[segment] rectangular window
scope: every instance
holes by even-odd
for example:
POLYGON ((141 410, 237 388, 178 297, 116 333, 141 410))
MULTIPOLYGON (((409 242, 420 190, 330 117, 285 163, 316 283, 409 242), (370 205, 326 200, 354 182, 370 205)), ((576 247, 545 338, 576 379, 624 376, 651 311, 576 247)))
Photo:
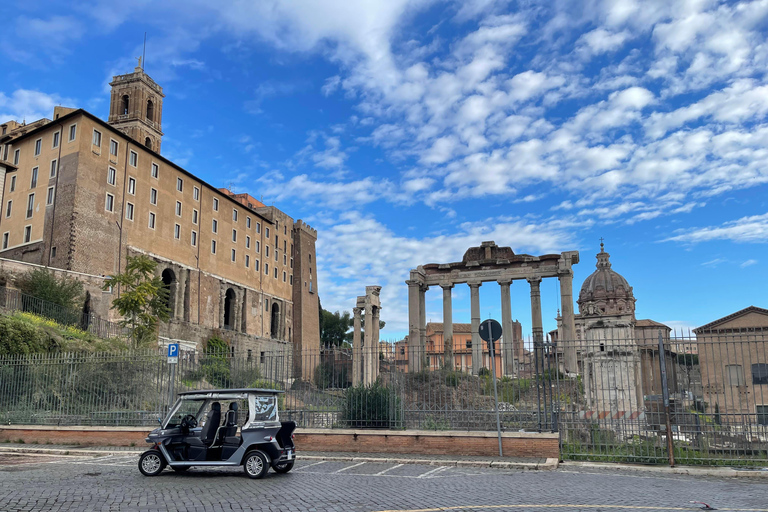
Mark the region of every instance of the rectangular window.
POLYGON ((152 212, 149 213, 149 218, 148 227, 152 229, 155 229, 156 219, 156 214, 152 212))
POLYGON ((50 173, 49 177, 53 179, 56 175, 57 171, 57 160, 55 159, 51 161, 50 166, 50 173))
POLYGON ((283 282, 286 282, 287 280, 287 274, 284 270, 282 274, 283 278, 283 282))
POLYGON ((152 163, 151 168, 151 177, 157 179, 158 179, 159 175, 159 168, 158 164, 154 163, 152 163))
POLYGON ((261 231, 261 225, 260 223, 256 223, 256 232, 258 235, 261 231))
POLYGON ((93 132, 92 144, 100 148, 101 146, 101 140, 102 134, 98 131, 94 129, 93 132))
POLYGON ((266 262, 264 266, 265 270, 265 274, 268 275, 269 275, 269 264, 267 263, 266 262))
POLYGON ((214 211, 218 211, 219 207, 219 201, 217 198, 213 198, 213 209, 214 211))
POLYGON ((9 200, 7 204, 6 213, 6 218, 8 218, 11 216, 12 210, 12 200, 9 200))
POLYGON ((32 169, 31 183, 30 188, 34 188, 37 186, 38 178, 38 167, 36 167, 32 169))
POLYGON ((260 252, 260 241, 257 240, 255 243, 255 252, 258 253, 260 252))
POLYGON ((34 156, 39 156, 41 152, 42 144, 42 139, 38 139, 35 141, 34 152, 34 156))
POLYGON ((212 254, 216 254, 216 240, 212 240, 211 245, 211 250, 212 254))
POLYGON ((191 230, 191 245, 193 246, 197 246, 197 232, 193 230, 192 232, 191 230))
POLYGON ((249 268, 250 264, 250 257, 247 253, 245 256, 245 264, 246 268, 249 268))
POLYGON ((217 221, 218 220, 214 219, 212 221, 212 231, 215 235, 217 233, 218 225, 217 221))
POLYGON ((107 183, 110 185, 114 186, 116 183, 116 169, 109 167, 108 170, 108 174, 107 183))
POLYGON ((246 236, 246 240, 245 244, 247 250, 248 249, 250 248, 250 243, 251 239, 250 236, 246 236))
POLYGON ((278 271, 277 267, 274 267, 273 277, 276 279, 278 278, 278 271))
POLYGON ((274 257, 275 261, 279 261, 278 256, 278 251, 276 248, 274 251, 274 257))
POLYGON ((157 205, 157 190, 153 188, 151 188, 150 193, 150 203, 153 205, 157 205))
POLYGON ((129 160, 129 164, 133 167, 137 167, 138 161, 138 154, 134 151, 131 150, 130 153, 129 160))
POLYGON ((293 275, 290 275, 289 278, 289 283, 292 287, 293 283, 293 275))
MULTIPOLYGON (((757 424, 764 425, 768 426, 768 405, 756 405, 757 424)), ((5 246, 5 237, 4 239, 4 248, 5 246)))
POLYGON ((9 240, 9 233, 7 232, 3 234, 3 239, 2 246, 3 250, 7 249, 8 248, 9 240))
POLYGON ((133 221, 134 219, 134 204, 130 203, 126 203, 126 219, 133 221))
POLYGON ((129 177, 128 184, 128 194, 133 195, 135 195, 136 186, 136 182, 135 178, 131 177, 129 177))
POLYGON ((20 150, 18 149, 17 148, 14 152, 14 165, 17 166, 18 166, 20 157, 20 150))
POLYGON ((61 132, 55 132, 53 135, 52 145, 52 149, 56 149, 59 145, 61 132))
POLYGON ((753 385, 757 385, 768 384, 768 364, 764 363, 751 364, 752 377, 752 381, 753 385))
POLYGON ((49 206, 53 204, 55 195, 54 192, 54 187, 49 187, 47 190, 47 196, 46 205, 49 206))
POLYGON ((238 219, 238 211, 235 209, 233 209, 233 221, 235 221, 235 223, 238 219))
POLYGON ((283 265, 286 265, 287 263, 287 255, 284 254, 283 257, 283 265))
POLYGON ((51 248, 51 258, 55 258, 56 256, 56 248, 55 246, 51 248))
POLYGON ((741 386, 745 385, 745 383, 742 366, 740 365, 726 365, 726 378, 729 385, 734 386, 741 386))
POLYGON ((11 178, 10 188, 10 192, 14 192, 16 187, 16 175, 13 175, 11 178))
POLYGON ((180 201, 176 201, 176 215, 180 217, 182 216, 182 204, 180 201))
POLYGON ((105 206, 105 210, 111 212, 114 210, 114 196, 111 194, 107 193, 106 195, 105 206))
POLYGON ((119 143, 113 139, 110 139, 110 153, 113 157, 118 155, 118 151, 119 143))
POLYGON ((231 261, 234 262, 236 261, 236 251, 235 249, 231 249, 231 261))
POLYGON ((175 224, 174 229, 174 238, 177 240, 181 239, 180 238, 180 231, 181 227, 179 224, 175 224))
POLYGON ((74 124, 69 127, 69 142, 73 142, 76 138, 77 130, 77 126, 78 125, 74 124))
POLYGON ((246 219, 246 226, 249 230, 251 227, 251 218, 247 216, 246 219))
POLYGON ((176 184, 177 191, 183 192, 183 182, 182 178, 178 178, 177 176, 177 186, 176 184))
POLYGON ((258 272, 259 270, 259 260, 257 259, 255 260, 254 261, 254 270, 258 272))
POLYGON ((197 225, 198 223, 198 210, 194 209, 193 208, 192 220, 193 224, 197 225))
POLYGON ((266 227, 265 230, 265 235, 268 240, 270 237, 270 231, 269 227, 266 227))
POLYGON ((28 204, 26 214, 26 218, 28 219, 32 217, 34 208, 34 200, 35 194, 33 193, 28 195, 28 204))
POLYGON ((24 229, 24 243, 29 243, 31 239, 31 226, 26 226, 24 229))
POLYGON ((199 195, 200 191, 199 187, 195 186, 193 189, 193 199, 197 201, 199 200, 199 195))
POLYGON ((237 232, 234 228, 232 231, 232 242, 237 242, 237 232))
POLYGON ((269 246, 265 246, 265 257, 269 257, 270 252, 270 248, 269 246))

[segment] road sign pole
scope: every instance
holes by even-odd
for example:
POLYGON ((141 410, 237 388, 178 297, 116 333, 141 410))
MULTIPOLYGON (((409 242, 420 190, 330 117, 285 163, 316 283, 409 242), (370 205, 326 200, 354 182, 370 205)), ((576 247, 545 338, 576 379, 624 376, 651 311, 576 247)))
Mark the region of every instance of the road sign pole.
POLYGON ((170 374, 169 397, 169 412, 175 401, 174 398, 175 394, 174 392, 175 378, 176 368, 177 364, 171 364, 170 374))
POLYGON ((491 319, 487 319, 487 323, 489 336, 489 348, 491 369, 493 384, 496 415, 497 431, 499 451, 499 456, 503 458, 502 441, 500 423, 500 418, 498 397, 495 367, 494 350, 494 344, 495 340, 493 338, 491 324, 491 319))

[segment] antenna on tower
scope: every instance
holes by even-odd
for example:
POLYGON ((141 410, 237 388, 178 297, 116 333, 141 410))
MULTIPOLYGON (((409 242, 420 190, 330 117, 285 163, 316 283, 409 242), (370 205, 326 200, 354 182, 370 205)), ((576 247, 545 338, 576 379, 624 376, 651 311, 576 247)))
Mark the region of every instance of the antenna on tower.
POLYGON ((141 63, 141 67, 143 71, 145 69, 145 65, 146 45, 146 35, 147 33, 145 32, 144 36, 143 51, 141 63))

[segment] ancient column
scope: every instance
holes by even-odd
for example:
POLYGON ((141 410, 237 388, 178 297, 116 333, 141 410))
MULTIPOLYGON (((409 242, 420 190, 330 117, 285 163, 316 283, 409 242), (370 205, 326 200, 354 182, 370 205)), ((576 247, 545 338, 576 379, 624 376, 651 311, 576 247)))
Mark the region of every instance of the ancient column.
POLYGON ((483 362, 482 358, 483 352, 482 342, 479 335, 480 317, 479 286, 481 286, 481 282, 469 282, 470 287, 471 309, 471 329, 472 351, 472 374, 477 375, 483 366, 483 362))
POLYGON ((544 367, 543 354, 543 337, 542 316, 540 290, 541 277, 533 277, 528 279, 530 286, 531 311, 535 364, 538 364, 539 371, 542 371, 544 367))
POLYGON ((443 327, 444 353, 443 364, 445 368, 451 369, 455 368, 453 350, 453 335, 452 312, 452 292, 453 284, 440 284, 443 291, 443 327))
POLYGON ((370 328, 372 334, 371 338, 370 357, 369 361, 370 365, 366 370, 368 374, 368 384, 373 384, 379 376, 380 361, 379 358, 379 333, 380 311, 380 307, 375 306, 373 307, 372 322, 370 328))
POLYGON ((419 302, 420 324, 419 330, 420 336, 419 341, 422 352, 421 356, 424 360, 426 356, 426 308, 425 294, 429 286, 422 285, 419 289, 419 302))
POLYGON ((420 297, 421 299, 420 284, 418 281, 410 280, 405 282, 408 284, 409 331, 408 340, 408 371, 411 373, 421 371, 421 361, 419 353, 420 341, 420 331, 421 321, 420 310, 420 297))
POLYGON ((373 322, 373 306, 366 302, 364 313, 364 323, 365 327, 363 335, 364 338, 362 351, 363 355, 363 383, 367 385, 371 384, 370 375, 371 360, 373 349, 373 330, 372 326, 373 322))
POLYGON ((509 375, 514 373, 514 342, 512 330, 511 302, 510 291, 510 286, 513 280, 509 279, 502 279, 497 281, 501 289, 501 304, 502 334, 501 345, 497 347, 497 356, 501 358, 502 364, 502 375, 509 375))
POLYGON ((564 364, 566 372, 576 375, 578 373, 577 356, 577 344, 575 332, 575 324, 572 291, 573 270, 569 269, 560 271, 558 277, 560 282, 562 311, 562 340, 560 340, 564 351, 564 364))
POLYGON ((362 378, 361 335, 361 315, 362 309, 356 306, 353 310, 353 341, 352 364, 352 381, 354 387, 361 383, 362 378))

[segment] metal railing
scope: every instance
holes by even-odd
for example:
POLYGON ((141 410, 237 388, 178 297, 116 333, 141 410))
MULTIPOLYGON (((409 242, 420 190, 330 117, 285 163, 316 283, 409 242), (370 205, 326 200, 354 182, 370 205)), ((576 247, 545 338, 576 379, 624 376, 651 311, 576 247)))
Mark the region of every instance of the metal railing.
POLYGON ((4 287, 0 287, 0 309, 8 313, 13 313, 18 311, 32 313, 49 319, 66 326, 74 326, 101 338, 123 337, 128 335, 128 330, 116 322, 105 320, 95 313, 69 309, 58 304, 28 295, 16 289, 11 289, 4 287))
MULTIPOLYGON (((496 429, 496 409, 487 353, 473 375, 470 347, 458 347, 447 365, 443 353, 427 346, 417 354, 424 369, 410 372, 405 347, 398 345, 372 354, 379 374, 374 385, 362 386, 365 356, 346 348, 331 347, 294 354, 290 348, 275 352, 254 350, 214 353, 198 350, 182 350, 175 372, 158 350, 132 351, 109 354, 49 354, 0 358, 0 421, 6 424, 154 425, 170 404, 170 393, 191 389, 257 387, 285 390, 280 403, 281 418, 296 421, 299 427, 492 431, 496 429)), ((563 459, 668 464, 672 454, 677 464, 768 465, 768 338, 759 332, 663 338, 661 350, 657 339, 599 339, 507 347, 502 346, 495 357, 500 425, 503 431, 559 432, 563 459), (575 351, 576 369, 563 366, 569 351, 575 351), (667 383, 660 372, 663 359, 667 383)))

